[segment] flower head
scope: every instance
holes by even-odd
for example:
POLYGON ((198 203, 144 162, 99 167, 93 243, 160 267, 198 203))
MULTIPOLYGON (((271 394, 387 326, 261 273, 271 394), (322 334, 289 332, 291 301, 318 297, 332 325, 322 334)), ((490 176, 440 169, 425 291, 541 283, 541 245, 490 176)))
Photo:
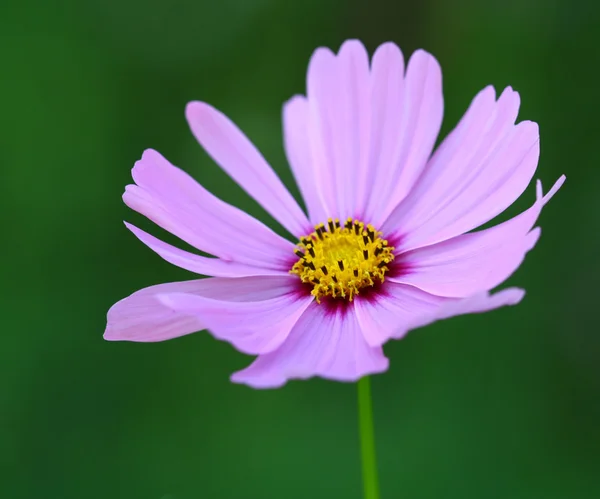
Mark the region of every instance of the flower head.
POLYGON ((207 278, 152 286, 134 293, 109 309, 106 340, 161 341, 205 329, 243 352, 258 356, 248 368, 234 374, 231 380, 257 387, 278 387, 289 379, 316 376, 349 382, 389 368, 381 345, 427 323, 461 314, 482 312, 518 303, 525 293, 516 287, 489 294, 516 270, 541 234, 534 226, 542 208, 564 182, 564 175, 545 196, 538 181, 535 203, 520 215, 488 229, 471 232, 505 210, 522 194, 534 175, 539 155, 538 126, 529 120, 515 124, 520 101, 518 93, 507 87, 497 99, 492 86, 478 93, 458 125, 432 154, 443 116, 441 70, 434 57, 423 51, 414 52, 405 69, 402 53, 392 42, 379 46, 370 63, 365 48, 357 41, 345 41, 337 55, 322 47, 314 52, 308 69, 307 96, 294 96, 283 108, 284 141, 288 159, 309 213, 305 214, 258 151, 230 120, 207 103, 191 102, 185 112, 193 134, 212 158, 292 235, 290 242, 251 216, 218 199, 155 151, 147 149, 132 170, 135 184, 126 187, 124 203, 184 241, 213 257, 206 257, 178 249, 127 223, 127 227, 143 242, 168 262, 207 278))

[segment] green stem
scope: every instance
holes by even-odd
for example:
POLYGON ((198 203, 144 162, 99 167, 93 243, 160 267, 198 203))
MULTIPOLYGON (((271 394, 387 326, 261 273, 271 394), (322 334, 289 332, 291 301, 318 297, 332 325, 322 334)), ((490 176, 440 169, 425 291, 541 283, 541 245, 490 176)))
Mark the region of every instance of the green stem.
POLYGON ((362 467, 362 471, 364 491, 364 499, 379 499, 379 490, 376 459, 373 418, 371 397, 370 378, 366 375, 357 382, 358 394, 359 428, 361 448, 362 467))

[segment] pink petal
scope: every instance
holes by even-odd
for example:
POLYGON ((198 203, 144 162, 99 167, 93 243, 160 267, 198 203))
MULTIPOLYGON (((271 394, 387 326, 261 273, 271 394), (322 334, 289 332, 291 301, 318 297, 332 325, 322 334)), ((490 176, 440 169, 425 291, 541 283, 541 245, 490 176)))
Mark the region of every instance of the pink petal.
POLYGON ((331 216, 323 199, 323 187, 328 181, 322 169, 316 168, 316 163, 312 160, 309 141, 308 108, 308 102, 304 96, 295 96, 284 105, 283 112, 283 122, 284 140, 286 155, 292 171, 308 210, 309 218, 313 225, 326 221, 331 216))
POLYGON ((126 227, 142 242, 168 262, 186 270, 202 275, 222 277, 241 277, 263 275, 288 275, 290 266, 284 266, 279 270, 269 269, 262 267, 257 267, 231 261, 225 261, 218 258, 209 258, 194 254, 177 248, 164 242, 140 229, 126 222, 125 223, 126 227))
POLYGON ((520 102, 518 94, 508 87, 495 103, 493 88, 488 87, 477 95, 465 115, 456 128, 444 141, 433 156, 424 173, 408 197, 392 213, 382 228, 385 234, 402 236, 402 249, 406 250, 442 241, 466 232, 481 225, 500 213, 517 199, 529 183, 535 171, 539 154, 539 140, 537 124, 527 121, 514 125, 520 102))
POLYGON ((368 56, 364 47, 359 41, 351 40, 344 43, 337 57, 331 51, 322 48, 315 51, 309 64, 307 79, 307 91, 309 107, 308 122, 309 141, 311 148, 313 168, 321 173, 323 199, 326 204, 328 216, 343 219, 349 216, 357 216, 362 209, 367 192, 366 180, 368 171, 368 157, 370 118, 369 103, 369 71, 368 56))
POLYGON ((543 207, 566 179, 563 175, 555 184, 549 193, 544 197, 539 183, 536 203, 531 208, 510 220, 491 228, 477 232, 461 235, 440 243, 410 251, 398 257, 407 269, 406 273, 397 277, 389 277, 392 281, 415 285, 423 290, 434 294, 446 296, 465 297, 475 293, 492 289, 507 279, 521 264, 526 254, 536 243, 540 233, 539 228, 532 230, 543 207))
POLYGON ((378 295, 375 299, 363 300, 356 299, 356 310, 358 321, 368 344, 373 347, 380 346, 390 339, 400 339, 410 330, 421 327, 436 321, 463 314, 486 312, 507 305, 518 304, 524 295, 524 291, 516 288, 510 288, 491 295, 486 292, 477 294, 461 299, 441 297, 423 291, 411 286, 386 281, 385 294, 378 295))
POLYGON ((257 277, 241 279, 215 279, 226 296, 223 300, 209 293, 202 295, 186 293, 165 293, 158 297, 162 304, 175 312, 195 317, 217 338, 229 342, 242 352, 250 354, 261 354, 273 351, 286 339, 290 331, 313 300, 312 295, 299 292, 297 278, 290 276, 284 277, 257 277), (244 292, 243 287, 249 288, 248 293, 244 292), (244 293, 243 299, 240 299, 240 293, 244 293))
POLYGON ((275 351, 258 357, 249 367, 232 375, 232 381, 247 384, 255 388, 274 388, 285 384, 288 379, 304 379, 314 376, 340 381, 355 381, 366 375, 385 371, 388 367, 388 361, 380 347, 372 348, 368 346, 359 327, 352 305, 345 309, 331 309, 324 305, 318 305, 314 301, 297 323, 284 343, 275 351))
MULTIPOLYGON (((211 327, 196 315, 183 308, 179 309, 165 305, 165 297, 192 297, 209 299, 217 308, 223 303, 234 307, 238 305, 249 305, 249 309, 255 304, 261 304, 277 298, 287 296, 296 289, 296 280, 290 276, 278 277, 250 277, 233 279, 223 278, 211 278, 152 286, 141 290, 115 304, 108 312, 108 323, 104 338, 108 340, 123 340, 145 342, 166 340, 211 327)), ((172 300, 166 299, 170 306, 172 300)))
POLYGON ((241 186, 263 207, 292 234, 298 237, 306 234, 311 228, 305 215, 297 203, 259 152, 238 128, 223 114, 208 104, 201 102, 192 102, 187 105, 186 115, 188 122, 195 137, 217 164, 241 186))
POLYGON ((410 192, 429 159, 442 122, 443 104, 441 68, 433 56, 422 50, 416 51, 410 59, 405 76, 403 56, 399 48, 391 42, 379 46, 373 57, 371 83, 372 128, 370 150, 370 167, 374 178, 368 185, 370 193, 365 218, 376 226, 381 226, 389 214, 410 192))
POLYGON ((195 317, 177 313, 162 305, 156 298, 157 294, 172 292, 196 292, 203 289, 206 285, 205 280, 197 280, 193 281, 180 282, 156 285, 138 291, 113 305, 108 312, 107 319, 107 325, 104 335, 104 340, 115 341, 155 342, 166 340, 185 335, 204 329, 202 323, 195 317))
MULTIPOLYGON (((454 316, 477 313, 484 313, 505 306, 511 306, 516 305, 521 302, 525 295, 525 291, 518 288, 508 288, 492 294, 485 292, 478 293, 463 299, 446 301, 440 309, 435 317, 421 323, 419 327, 425 326, 435 321, 450 318, 454 316)), ((396 333, 394 337, 404 334, 401 331, 396 333)))
POLYGON ((137 185, 128 185, 123 198, 127 205, 183 240, 201 250, 225 260, 270 269, 279 270, 288 265, 293 256, 293 244, 275 233, 263 224, 244 212, 220 200, 211 194, 184 172, 172 165, 156 151, 147 150, 133 168, 133 177, 137 185))
POLYGON ((355 301, 356 314, 366 341, 372 347, 381 346, 395 334, 400 329, 407 331, 436 314, 447 298, 432 295, 412 286, 395 283, 387 280, 382 288, 383 293, 371 296, 367 300, 358 295, 355 301))

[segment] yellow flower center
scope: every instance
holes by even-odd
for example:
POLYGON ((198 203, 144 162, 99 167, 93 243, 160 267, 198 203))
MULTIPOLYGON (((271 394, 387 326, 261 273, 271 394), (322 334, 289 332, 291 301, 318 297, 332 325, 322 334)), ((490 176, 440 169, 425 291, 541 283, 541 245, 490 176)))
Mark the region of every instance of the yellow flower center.
POLYGON ((300 239, 295 252, 299 259, 289 272, 300 277, 302 282, 313 286, 312 294, 319 303, 323 297, 341 298, 352 301, 362 288, 373 286, 378 282, 382 283, 389 264, 394 258, 393 249, 371 225, 366 225, 362 222, 348 218, 343 228, 338 220, 329 219, 327 225, 321 224, 317 225, 314 232, 300 239))

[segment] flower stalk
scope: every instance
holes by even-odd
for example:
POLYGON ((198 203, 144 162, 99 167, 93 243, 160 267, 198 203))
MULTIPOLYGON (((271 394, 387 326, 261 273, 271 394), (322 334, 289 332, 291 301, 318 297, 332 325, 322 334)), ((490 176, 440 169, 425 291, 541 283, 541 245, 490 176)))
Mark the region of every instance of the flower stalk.
POLYGON ((358 394, 358 412, 360 441, 364 495, 364 499, 379 499, 379 489, 375 445, 372 404, 371 398, 370 377, 366 376, 360 379, 357 384, 358 394))

